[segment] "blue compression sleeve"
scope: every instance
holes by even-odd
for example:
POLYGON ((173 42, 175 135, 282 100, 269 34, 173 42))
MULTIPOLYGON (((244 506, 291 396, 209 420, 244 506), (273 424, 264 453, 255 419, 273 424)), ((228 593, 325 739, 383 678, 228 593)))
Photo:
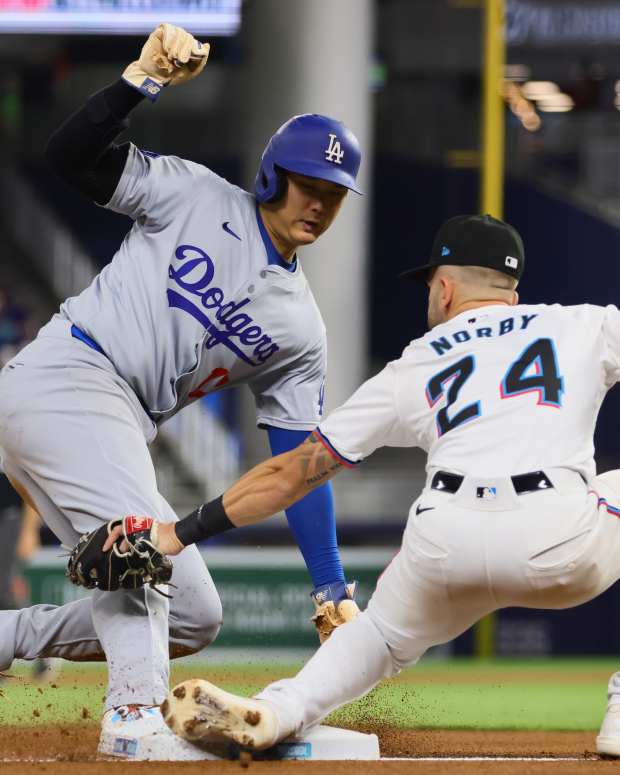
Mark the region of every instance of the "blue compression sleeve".
MULTIPOLYGON (((286 510, 287 520, 300 548, 315 587, 345 580, 337 543, 333 491, 330 481, 314 490, 286 510)), ((276 455, 292 450, 306 439, 310 432, 276 428, 267 426, 272 455, 276 455)))

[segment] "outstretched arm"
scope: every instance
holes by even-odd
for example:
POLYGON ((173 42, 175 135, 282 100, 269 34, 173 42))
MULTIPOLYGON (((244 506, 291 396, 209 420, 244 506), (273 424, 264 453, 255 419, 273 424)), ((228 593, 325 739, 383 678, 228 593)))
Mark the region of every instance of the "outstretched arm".
MULTIPOLYGON (((176 555, 186 546, 233 528, 256 523, 286 508, 337 474, 343 467, 323 445, 316 433, 312 433, 304 442, 293 450, 269 459, 258 465, 244 475, 220 497, 200 507, 177 523, 159 523, 157 544, 161 552, 170 555, 176 555)), ((112 531, 103 549, 107 551, 122 533, 112 531)))
POLYGON ((228 517, 236 527, 257 522, 291 505, 307 494, 333 477, 343 467, 323 445, 316 433, 312 433, 303 443, 291 451, 277 456, 256 466, 240 478, 223 496, 223 505, 228 517))

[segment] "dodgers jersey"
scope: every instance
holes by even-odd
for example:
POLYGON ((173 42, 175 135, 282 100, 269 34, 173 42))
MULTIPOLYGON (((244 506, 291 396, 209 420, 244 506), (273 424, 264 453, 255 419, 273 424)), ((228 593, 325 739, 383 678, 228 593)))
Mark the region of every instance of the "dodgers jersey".
POLYGON ((471 476, 501 477, 559 466, 573 469, 589 480, 595 475, 593 434, 599 409, 607 390, 620 379, 620 311, 614 306, 583 305, 566 307, 555 305, 489 306, 463 312, 410 343, 399 359, 388 364, 384 370, 361 386, 355 394, 320 424, 319 433, 345 464, 358 462, 381 446, 418 446, 428 452, 427 469, 436 468, 471 476))
POLYGON ((326 363, 326 332, 321 316, 298 261, 293 272, 268 261, 266 244, 270 244, 256 207, 255 198, 201 165, 172 156, 153 156, 132 146, 120 181, 107 207, 136 221, 112 260, 79 296, 67 299, 60 312, 94 340, 137 394, 156 422, 168 419, 186 404, 216 390, 247 382, 255 395, 259 424, 295 429, 312 429, 320 418, 326 363))

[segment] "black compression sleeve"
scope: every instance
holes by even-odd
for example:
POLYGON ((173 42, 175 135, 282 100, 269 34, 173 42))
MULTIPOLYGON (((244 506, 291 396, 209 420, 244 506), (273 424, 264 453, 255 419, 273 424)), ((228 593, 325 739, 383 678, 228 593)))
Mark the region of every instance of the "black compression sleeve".
POLYGON ((184 546, 194 543, 200 540, 208 538, 236 527, 229 519, 223 506, 223 495, 218 498, 202 506, 175 524, 175 533, 184 546))
POLYGON ((121 79, 91 96, 87 102, 64 122, 50 137, 45 152, 48 163, 61 178, 98 203, 105 204, 109 201, 117 186, 125 165, 129 148, 129 144, 115 145, 112 141, 130 125, 127 116, 145 97, 121 79))

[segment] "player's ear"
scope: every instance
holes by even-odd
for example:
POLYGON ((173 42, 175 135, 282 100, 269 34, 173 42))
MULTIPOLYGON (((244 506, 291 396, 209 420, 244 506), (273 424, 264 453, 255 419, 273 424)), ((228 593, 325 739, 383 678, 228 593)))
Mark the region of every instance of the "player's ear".
POLYGON ((518 305, 519 301, 519 295, 517 291, 515 291, 517 290, 513 291, 513 299, 511 303, 512 306, 518 305))
POLYGON ((439 278, 441 290, 440 299, 445 310, 449 307, 454 297, 455 291, 455 284, 452 279, 444 275, 439 278))

